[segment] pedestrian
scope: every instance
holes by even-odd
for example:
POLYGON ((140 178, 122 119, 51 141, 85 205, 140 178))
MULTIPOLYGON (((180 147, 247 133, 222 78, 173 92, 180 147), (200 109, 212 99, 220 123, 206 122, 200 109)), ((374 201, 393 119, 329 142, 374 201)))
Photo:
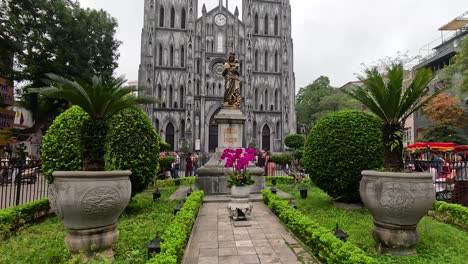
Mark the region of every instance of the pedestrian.
POLYGON ((275 176, 274 173, 275 168, 275 164, 271 159, 272 154, 269 152, 267 152, 266 157, 266 166, 267 176, 275 176))
POLYGON ((177 179, 179 178, 180 164, 180 156, 179 156, 177 151, 174 151, 173 155, 174 159, 173 163, 171 165, 172 178, 177 179))
POLYGON ((192 153, 188 153, 185 159, 186 164, 185 165, 185 177, 188 177, 193 176, 193 168, 194 166, 192 157, 192 153))

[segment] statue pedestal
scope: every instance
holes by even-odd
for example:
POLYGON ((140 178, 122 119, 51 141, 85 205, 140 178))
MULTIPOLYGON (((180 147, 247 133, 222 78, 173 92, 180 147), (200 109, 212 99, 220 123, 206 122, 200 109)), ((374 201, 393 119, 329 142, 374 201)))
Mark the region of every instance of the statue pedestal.
MULTIPOLYGON (((220 111, 214 118, 218 125, 218 147, 215 153, 205 165, 197 170, 198 175, 195 180, 196 189, 205 191, 205 195, 230 194, 230 190, 227 186, 225 171, 227 170, 224 166, 226 161, 220 161, 220 157, 226 148, 231 148, 233 149, 242 148, 243 138, 243 132, 244 124, 247 118, 240 110, 235 108, 223 107, 220 111)), ((264 171, 262 168, 256 167, 252 162, 248 168, 251 173, 253 179, 256 183, 252 186, 251 193, 260 193, 265 185, 265 180, 263 175, 264 171)))

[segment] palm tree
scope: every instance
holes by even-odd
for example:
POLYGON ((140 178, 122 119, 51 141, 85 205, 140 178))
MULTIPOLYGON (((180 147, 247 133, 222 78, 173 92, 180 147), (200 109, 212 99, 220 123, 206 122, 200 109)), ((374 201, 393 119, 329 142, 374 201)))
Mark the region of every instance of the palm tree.
POLYGON ((392 64, 387 69, 386 75, 382 76, 376 68, 369 69, 365 71, 366 75, 362 80, 364 85, 351 92, 345 91, 348 94, 360 102, 383 121, 384 162, 384 168, 393 171, 400 171, 404 168, 402 155, 403 147, 402 140, 404 124, 407 118, 440 92, 436 92, 429 96, 426 96, 426 88, 432 78, 432 74, 430 70, 426 69, 421 69, 417 72, 412 81, 405 89, 404 80, 404 69, 402 64, 392 64))
POLYGON ((136 89, 132 87, 124 87, 125 79, 121 77, 114 79, 104 80, 100 77, 94 76, 90 83, 79 80, 72 80, 53 74, 47 74, 48 79, 44 82, 49 86, 41 88, 32 88, 28 89, 28 93, 38 93, 53 98, 59 98, 67 100, 70 104, 80 106, 91 117, 85 123, 81 132, 83 169, 87 171, 95 171, 104 170, 105 141, 108 130, 108 126, 106 120, 119 111, 128 108, 136 108, 141 104, 150 104, 155 102, 154 99, 146 97, 137 97, 131 94, 136 89))

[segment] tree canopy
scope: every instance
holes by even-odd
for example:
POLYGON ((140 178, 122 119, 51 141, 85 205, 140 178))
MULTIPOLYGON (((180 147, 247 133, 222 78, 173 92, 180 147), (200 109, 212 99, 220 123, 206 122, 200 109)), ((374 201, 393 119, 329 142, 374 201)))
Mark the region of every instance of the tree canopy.
POLYGON ((425 105, 421 109, 423 113, 429 121, 441 125, 457 127, 464 127, 466 119, 465 114, 465 109, 461 106, 460 101, 457 96, 451 96, 447 94, 441 93, 433 98, 425 105))
MULTIPOLYGON (((105 78, 111 78, 114 70, 117 66, 119 41, 114 38, 117 25, 117 21, 105 11, 81 8, 78 1, 66 0, 0 0, 0 56, 5 55, 14 58, 13 67, 0 67, 0 76, 18 82, 27 87, 43 87, 46 73, 52 73, 69 78, 76 78, 88 81, 95 75, 99 75, 105 78)), ((67 105, 64 101, 47 98, 34 94, 22 94, 20 104, 32 111, 36 124, 32 130, 39 128, 43 124, 49 122, 67 105)), ((10 58, 2 58, 4 62, 10 58)))
POLYGON ((316 123, 320 118, 329 113, 345 109, 359 109, 361 105, 355 100, 346 94, 331 86, 329 78, 325 76, 321 76, 312 83, 300 89, 296 97, 296 103, 297 119, 298 123, 309 125, 316 123))

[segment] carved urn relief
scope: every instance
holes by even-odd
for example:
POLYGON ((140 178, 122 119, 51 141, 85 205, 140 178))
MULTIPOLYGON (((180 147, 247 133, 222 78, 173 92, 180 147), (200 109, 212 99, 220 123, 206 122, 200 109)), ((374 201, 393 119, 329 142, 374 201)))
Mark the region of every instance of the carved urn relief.
POLYGON ((360 183, 360 192, 361 198, 364 204, 370 211, 374 220, 373 236, 377 243, 377 250, 381 253, 389 253, 397 255, 412 255, 416 254, 416 245, 419 241, 419 236, 416 229, 417 224, 421 219, 432 207, 435 197, 435 188, 433 183, 431 174, 427 173, 403 173, 368 171, 362 171, 363 177, 360 183))

